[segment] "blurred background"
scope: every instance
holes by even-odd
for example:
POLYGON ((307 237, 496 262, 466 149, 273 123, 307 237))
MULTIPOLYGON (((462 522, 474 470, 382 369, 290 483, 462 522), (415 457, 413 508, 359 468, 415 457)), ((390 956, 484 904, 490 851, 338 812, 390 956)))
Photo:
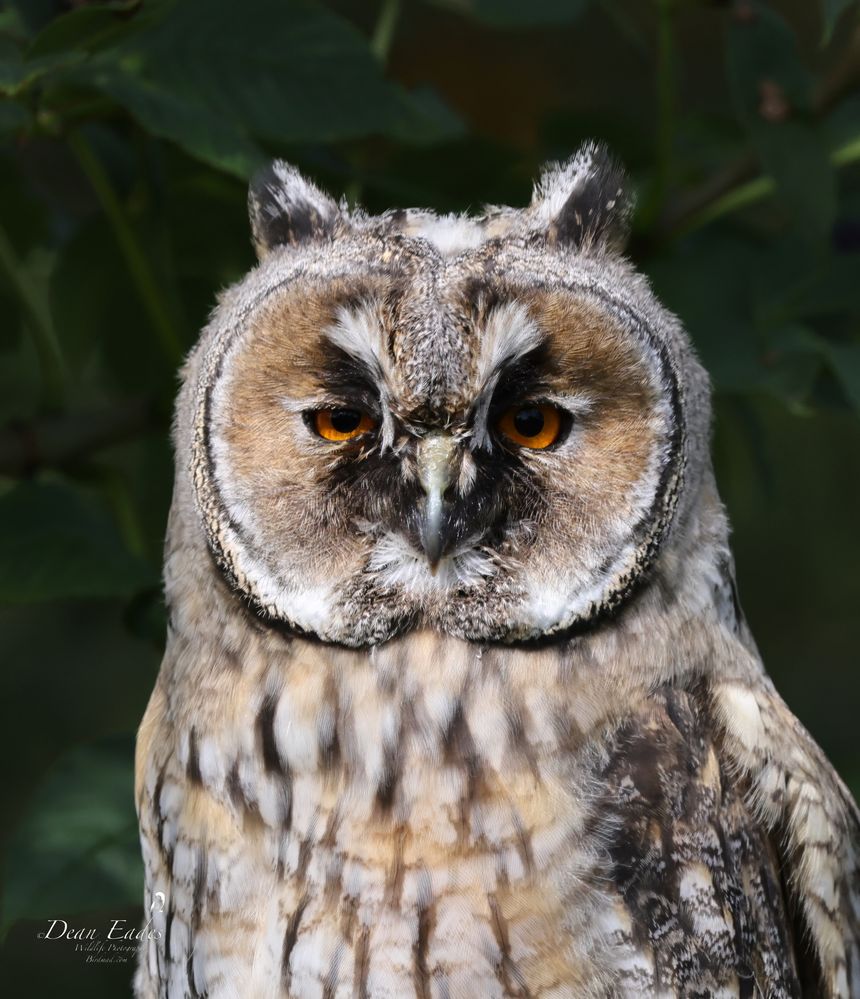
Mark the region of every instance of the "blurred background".
POLYGON ((73 944, 39 939, 52 918, 105 932, 112 917, 140 926, 141 875, 132 798, 132 738, 158 670, 165 624, 158 576, 172 474, 169 425, 178 367, 220 290, 253 264, 244 202, 248 176, 271 155, 290 159, 335 194, 377 210, 396 205, 478 210, 483 203, 525 204, 541 162, 566 156, 589 136, 606 140, 629 167, 639 197, 630 254, 685 323, 714 380, 716 473, 732 519, 741 598, 768 667, 781 691, 856 791, 860 788, 860 618, 860 14, 853 0, 787 0, 769 3, 686 0, 124 0, 14 0, 0 8, 0 753, 3 763, 1 972, 6 996, 126 996, 133 961, 91 962, 73 944))

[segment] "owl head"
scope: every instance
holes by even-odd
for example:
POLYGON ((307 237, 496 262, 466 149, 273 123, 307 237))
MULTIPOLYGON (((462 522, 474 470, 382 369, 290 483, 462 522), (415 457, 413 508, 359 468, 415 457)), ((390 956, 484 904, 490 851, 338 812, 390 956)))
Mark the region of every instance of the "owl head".
POLYGON ((285 163, 276 162, 250 186, 250 216, 260 264, 223 297, 186 368, 178 433, 188 444, 191 462, 180 470, 193 503, 194 526, 234 595, 265 622, 354 647, 380 643, 410 628, 430 628, 480 642, 533 640, 587 626, 631 600, 676 534, 702 472, 690 458, 708 433, 707 383, 676 320, 658 305, 644 280, 621 255, 632 205, 622 174, 603 149, 588 143, 566 162, 547 166, 526 209, 490 208, 479 218, 400 209, 375 217, 337 203, 285 163))

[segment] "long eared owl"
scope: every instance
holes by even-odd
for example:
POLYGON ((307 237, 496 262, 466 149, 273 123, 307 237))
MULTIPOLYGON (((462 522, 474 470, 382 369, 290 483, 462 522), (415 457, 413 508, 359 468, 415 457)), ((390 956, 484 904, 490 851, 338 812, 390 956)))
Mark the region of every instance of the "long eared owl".
POLYGON ((569 161, 546 168, 526 209, 490 208, 479 218, 400 209, 375 217, 338 203, 279 161, 250 187, 250 216, 260 264, 223 296, 185 366, 175 425, 177 470, 164 565, 170 629, 164 662, 138 736, 136 793, 153 931, 136 972, 137 996, 275 999, 575 999, 579 997, 860 996, 859 816, 849 793, 769 682, 737 601, 726 521, 709 460, 709 387, 684 331, 622 254, 631 204, 623 175, 601 148, 587 144, 569 161))

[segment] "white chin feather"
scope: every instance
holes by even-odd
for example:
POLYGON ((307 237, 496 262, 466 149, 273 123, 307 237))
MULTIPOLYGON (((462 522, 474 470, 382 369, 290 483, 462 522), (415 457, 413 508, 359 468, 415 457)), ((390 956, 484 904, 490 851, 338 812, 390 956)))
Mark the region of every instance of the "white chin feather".
POLYGON ((428 594, 456 587, 468 587, 476 585, 497 570, 490 555, 474 547, 464 546, 441 560, 433 573, 425 556, 414 548, 404 536, 394 533, 386 533, 377 540, 371 553, 368 566, 379 584, 386 587, 399 587, 414 595, 428 594))

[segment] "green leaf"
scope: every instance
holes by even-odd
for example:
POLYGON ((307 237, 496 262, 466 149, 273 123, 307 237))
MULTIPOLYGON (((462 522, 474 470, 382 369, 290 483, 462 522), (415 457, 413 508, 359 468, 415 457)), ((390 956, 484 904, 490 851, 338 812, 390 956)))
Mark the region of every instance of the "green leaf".
POLYGON ((76 10, 50 23, 31 47, 28 59, 21 60, 16 52, 0 62, 0 91, 14 94, 50 75, 54 99, 67 92, 94 89, 126 109, 149 133, 174 142, 199 159, 246 180, 265 160, 259 142, 286 144, 339 141, 383 133, 404 142, 427 144, 458 136, 464 130, 461 122, 437 97, 424 90, 413 94, 386 79, 366 40, 349 22, 310 0, 248 0, 240 5, 227 0, 159 0, 142 5, 118 3, 76 10))
POLYGON ((235 173, 249 173, 258 157, 252 139, 283 143, 340 141, 376 133, 434 139, 457 130, 422 100, 411 97, 400 87, 387 81, 366 40, 350 23, 323 7, 305 0, 247 0, 243 5, 221 0, 186 0, 167 9, 167 14, 92 60, 93 83, 131 111, 149 130, 177 142, 193 154, 235 173))
POLYGON ((126 75, 107 67, 97 72, 92 81, 96 87, 130 112, 152 134, 175 142, 189 153, 218 168, 245 180, 267 159, 261 149, 247 134, 243 128, 229 119, 215 114, 203 104, 190 100, 159 82, 126 75))
POLYGON ((436 92, 429 88, 423 87, 403 95, 403 114, 388 131, 390 136, 407 144, 425 146, 456 139, 466 134, 466 129, 461 119, 441 99, 436 92))
POLYGON ((66 598, 86 598, 130 595, 157 582, 157 575, 149 565, 127 551, 115 527, 106 515, 88 505, 80 492, 67 485, 31 482, 19 484, 0 498, 0 602, 24 603, 66 598))
POLYGON ((848 8, 857 3, 857 0, 822 0, 824 20, 822 42, 825 44, 830 41, 837 22, 841 16, 848 8))
POLYGON ((133 797, 133 741, 129 738, 116 738, 73 750, 56 763, 35 792, 26 815, 13 834, 7 851, 4 881, 2 927, 4 931, 21 918, 64 918, 83 911, 139 903, 143 896, 143 875, 133 797))
POLYGON ((503 28, 536 26, 565 23, 577 19, 590 4, 591 0, 531 0, 527 3, 522 0, 428 0, 433 5, 450 9, 491 26, 503 28))
POLYGON ((87 50, 116 37, 117 31, 134 30, 133 19, 127 16, 143 8, 143 0, 117 0, 117 2, 103 2, 98 4, 79 7, 51 21, 32 42, 27 53, 28 58, 42 57, 70 50, 87 50))

